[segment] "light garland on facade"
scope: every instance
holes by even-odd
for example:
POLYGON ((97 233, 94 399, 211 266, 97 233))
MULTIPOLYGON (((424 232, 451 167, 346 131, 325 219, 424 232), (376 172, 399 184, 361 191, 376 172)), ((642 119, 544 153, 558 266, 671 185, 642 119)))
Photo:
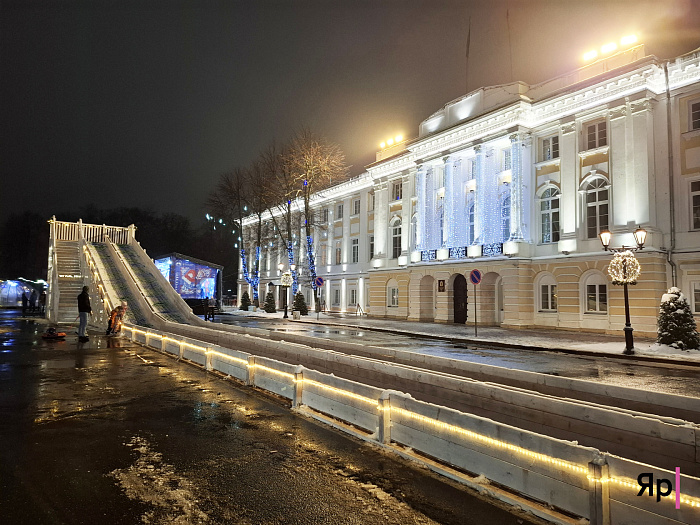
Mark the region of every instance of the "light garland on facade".
POLYGON ((316 270, 314 250, 313 239, 311 236, 307 236, 307 252, 308 264, 311 281, 311 285, 314 291, 314 295, 316 295, 317 286, 316 283, 316 279, 317 275, 316 270))
POLYGON ((615 254, 608 268, 608 272, 612 280, 613 284, 617 285, 630 284, 635 284, 641 273, 641 266, 631 250, 614 253, 615 254))

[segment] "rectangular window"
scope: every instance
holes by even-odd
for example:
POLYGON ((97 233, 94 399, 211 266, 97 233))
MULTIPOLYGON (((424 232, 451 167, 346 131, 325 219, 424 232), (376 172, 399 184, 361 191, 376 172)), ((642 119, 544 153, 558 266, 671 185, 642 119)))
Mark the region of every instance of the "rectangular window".
POLYGON ((394 182, 392 188, 392 200, 396 201, 397 200, 402 200, 402 182, 398 181, 400 182, 394 182))
POLYGON ((329 219, 329 212, 328 208, 326 208, 322 210, 322 222, 324 223, 328 223, 329 219))
POLYGON ((692 229, 696 230, 700 229, 700 181, 692 181, 691 184, 691 203, 692 211, 691 209, 692 217, 692 229))
POLYGON ((467 180, 471 180, 476 178, 476 160, 474 157, 473 159, 469 159, 467 162, 467 180))
POLYGON ((334 289, 333 292, 333 305, 335 306, 339 306, 341 301, 341 293, 340 289, 334 289))
POLYGON ((389 297, 388 306, 391 307, 398 307, 399 303, 399 289, 397 288, 390 288, 389 291, 389 297))
POLYGON ((374 192, 372 192, 368 194, 368 210, 369 212, 374 211, 375 207, 375 196, 374 192))
POLYGON ((343 204, 341 203, 342 204, 338 204, 336 210, 336 215, 335 219, 338 220, 339 220, 343 218, 343 204))
POLYGON ((542 140, 542 156, 541 160, 545 161, 554 159, 559 158, 559 137, 555 135, 556 136, 549 137, 542 140))
POLYGON ((607 312, 607 286, 603 284, 592 284, 587 286, 587 305, 586 310, 589 312, 598 312, 602 313, 607 312))
POLYGON ((359 261, 359 239, 355 238, 351 240, 352 258, 352 262, 354 263, 358 263, 359 261))
POLYGON ((511 156, 511 150, 509 147, 508 149, 504 149, 502 153, 502 171, 506 171, 511 169, 512 167, 511 156))
POLYGON ((556 285, 546 284, 541 285, 541 311, 556 311, 557 305, 556 285))
POLYGON ((368 246, 369 260, 373 259, 375 254, 374 237, 374 235, 370 235, 369 238, 368 246))
POLYGON ((350 300, 349 304, 354 306, 355 305, 357 304, 357 290, 355 289, 350 289, 350 300))
POLYGON ((606 122, 599 122, 599 123, 588 125, 586 129, 587 139, 587 149, 593 149, 605 146, 607 145, 607 137, 606 122))
POLYGON ((335 264, 337 265, 341 264, 342 258, 342 252, 341 247, 337 246, 335 250, 335 264))
POLYGON ((693 314, 700 314, 700 283, 693 283, 693 314))
POLYGON ((691 104, 690 126, 690 130, 700 130, 700 102, 696 102, 691 104))
POLYGON ((360 199, 355 199, 353 202, 353 215, 359 215, 360 213, 360 199))

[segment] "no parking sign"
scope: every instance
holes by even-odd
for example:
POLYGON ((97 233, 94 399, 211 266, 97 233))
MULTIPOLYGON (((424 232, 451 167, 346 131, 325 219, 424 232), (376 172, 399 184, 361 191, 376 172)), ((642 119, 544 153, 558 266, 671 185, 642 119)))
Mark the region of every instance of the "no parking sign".
POLYGON ((320 287, 324 285, 324 279, 321 277, 316 277, 315 281, 314 282, 317 287, 320 287))
POLYGON ((482 274, 481 273, 478 269, 475 269, 470 272, 469 280, 475 285, 481 284, 480 283, 482 278, 482 274))

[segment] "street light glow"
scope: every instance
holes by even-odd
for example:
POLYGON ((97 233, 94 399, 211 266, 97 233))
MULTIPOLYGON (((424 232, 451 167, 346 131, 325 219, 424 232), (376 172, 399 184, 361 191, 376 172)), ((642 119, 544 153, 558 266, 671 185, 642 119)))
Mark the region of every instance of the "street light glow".
POLYGON ((630 45, 636 43, 638 40, 637 36, 633 34, 634 35, 629 35, 621 38, 620 43, 623 46, 630 45))
POLYGON ((601 53, 603 54, 607 54, 612 52, 616 50, 617 49, 617 45, 615 42, 611 42, 601 46, 601 53))
POLYGON ((583 57, 584 61, 589 61, 595 59, 598 55, 597 51, 596 50, 592 50, 585 53, 584 53, 583 57))

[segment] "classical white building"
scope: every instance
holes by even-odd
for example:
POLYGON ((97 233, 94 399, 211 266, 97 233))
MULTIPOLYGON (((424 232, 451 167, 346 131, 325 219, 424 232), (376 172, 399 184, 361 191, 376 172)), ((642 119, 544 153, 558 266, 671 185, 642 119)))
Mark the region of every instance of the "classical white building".
MULTIPOLYGON (((354 313, 360 308, 370 316, 451 323, 471 322, 476 307, 479 323, 517 327, 550 327, 618 333, 624 325, 623 288, 612 284, 606 270, 612 256, 603 251, 597 234, 605 228, 613 232, 612 246, 635 246, 632 233, 639 225, 649 232, 644 250, 637 254, 643 270, 637 285, 630 288, 631 317, 636 333, 654 335, 660 297, 671 285, 678 285, 690 298, 694 312, 700 314, 700 50, 666 62, 645 54, 641 45, 560 77, 533 86, 521 82, 482 88, 450 102, 421 123, 417 137, 381 151, 363 175, 316 195, 312 205, 318 211, 314 233, 317 274, 326 280, 321 292, 328 310, 354 313), (474 268, 481 272, 483 281, 475 288, 467 279, 474 268)), ((277 249, 274 239, 263 247, 260 278, 261 303, 269 283, 278 284, 280 253, 286 264, 286 251, 277 249)), ((301 288, 312 301, 309 285, 304 285, 304 242, 300 242, 301 288)), ((247 288, 242 276, 239 294, 247 288)))

